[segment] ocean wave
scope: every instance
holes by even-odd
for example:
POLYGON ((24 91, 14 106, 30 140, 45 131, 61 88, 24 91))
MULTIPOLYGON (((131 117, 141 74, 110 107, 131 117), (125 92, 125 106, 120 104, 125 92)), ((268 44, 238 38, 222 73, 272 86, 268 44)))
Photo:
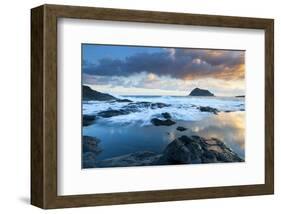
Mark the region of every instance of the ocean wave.
POLYGON ((201 120, 202 119, 210 114, 206 112, 201 112, 197 109, 193 108, 189 108, 188 110, 171 107, 165 107, 167 108, 157 109, 143 109, 142 111, 136 112, 131 113, 127 115, 121 115, 113 117, 103 119, 104 121, 115 124, 123 124, 130 125, 139 124, 140 126, 144 126, 151 125, 151 119, 154 118, 160 118, 164 119, 162 115, 162 113, 169 112, 170 115, 173 120, 195 121, 201 120))
POLYGON ((200 106, 209 106, 207 107, 215 108, 220 111, 237 111, 244 110, 245 106, 244 99, 232 98, 221 98, 217 97, 213 98, 182 97, 171 97, 167 96, 151 97, 147 96, 132 97, 127 96, 123 97, 132 101, 130 104, 125 102, 105 101, 91 101, 83 102, 83 114, 90 115, 97 115, 100 111, 114 110, 127 109, 133 106, 133 110, 129 114, 121 115, 116 116, 108 118, 100 118, 100 120, 108 123, 128 125, 137 123, 143 126, 150 125, 151 118, 161 118, 161 114, 167 112, 171 115, 174 120, 194 121, 198 121, 213 114, 209 112, 202 112, 197 108, 200 106), (169 105, 161 108, 152 108, 148 105, 141 105, 140 106, 141 102, 158 103, 164 103, 169 105))

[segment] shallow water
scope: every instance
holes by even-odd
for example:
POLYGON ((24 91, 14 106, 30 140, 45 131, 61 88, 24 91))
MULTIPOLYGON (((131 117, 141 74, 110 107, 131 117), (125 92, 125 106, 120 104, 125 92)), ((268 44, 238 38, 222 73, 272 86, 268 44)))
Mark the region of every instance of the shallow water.
POLYGON ((103 119, 98 120, 93 124, 83 128, 83 135, 93 136, 98 138, 102 141, 99 145, 102 151, 97 157, 97 160, 101 160, 140 151, 151 151, 157 153, 161 153, 166 146, 175 139, 183 135, 198 135, 202 137, 209 138, 213 137, 221 140, 242 158, 245 158, 244 146, 245 126, 244 118, 245 116, 245 111, 239 111, 227 113, 222 112, 217 115, 211 113, 199 112, 205 116, 201 116, 199 120, 175 120, 177 123, 171 126, 155 126, 151 124, 144 125, 139 123, 124 123, 108 122, 111 120, 103 119), (175 129, 179 126, 183 126, 188 130, 181 132, 175 129))

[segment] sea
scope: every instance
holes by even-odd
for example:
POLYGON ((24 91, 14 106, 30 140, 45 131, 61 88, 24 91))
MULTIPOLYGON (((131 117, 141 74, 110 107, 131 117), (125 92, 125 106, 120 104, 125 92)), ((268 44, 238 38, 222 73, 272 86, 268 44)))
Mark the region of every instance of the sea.
MULTIPOLYGON (((135 111, 129 114, 116 116, 108 118, 98 117, 96 121, 91 125, 82 127, 82 135, 92 136, 100 139, 100 147, 102 152, 97 156, 97 160, 102 160, 128 154, 139 151, 149 151, 161 154, 167 145, 177 138, 183 135, 191 136, 196 135, 206 138, 216 138, 222 141, 243 159, 245 158, 245 98, 241 97, 217 97, 163 96, 118 96, 119 99, 128 99, 135 103, 144 102, 169 104, 167 107, 159 108, 151 108, 139 105, 135 111), (170 113, 171 119, 177 123, 170 126, 155 126, 151 123, 151 119, 156 118, 162 118, 162 113, 170 113), (203 112, 199 110, 200 106, 216 108, 220 112, 217 114, 210 112, 203 112), (177 131, 178 126, 186 127, 186 131, 177 131)), ((117 110, 124 109, 129 103, 125 102, 107 101, 83 101, 82 106, 82 115, 97 115, 99 112, 109 110, 117 110)))

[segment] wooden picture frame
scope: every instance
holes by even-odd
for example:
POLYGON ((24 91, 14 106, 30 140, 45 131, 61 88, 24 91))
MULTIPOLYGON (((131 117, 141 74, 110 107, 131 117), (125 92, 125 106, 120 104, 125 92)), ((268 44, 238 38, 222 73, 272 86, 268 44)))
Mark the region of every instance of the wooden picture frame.
POLYGON ((274 59, 274 20, 268 19, 190 14, 143 11, 116 9, 85 7, 50 5, 42 5, 31 10, 31 204, 45 209, 58 208, 121 204, 168 201, 211 198, 273 194, 274 192, 274 75, 273 71, 274 59), (184 189, 114 193, 61 196, 57 196, 57 116, 57 22, 58 18, 68 18, 102 20, 137 22, 169 24, 203 26, 209 26, 239 28, 262 29, 265 31, 265 128, 265 184, 219 187, 215 187, 184 189))

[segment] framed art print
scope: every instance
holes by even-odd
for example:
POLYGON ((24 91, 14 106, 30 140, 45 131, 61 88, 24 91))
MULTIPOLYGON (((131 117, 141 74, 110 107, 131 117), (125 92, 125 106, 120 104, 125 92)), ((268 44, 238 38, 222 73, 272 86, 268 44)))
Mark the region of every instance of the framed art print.
POLYGON ((31 10, 31 95, 32 99, 31 126, 32 131, 31 152, 31 204, 43 208, 57 208, 180 200, 273 194, 274 190, 274 106, 273 64, 274 60, 273 20, 269 19, 188 14, 54 5, 44 5, 31 10))

